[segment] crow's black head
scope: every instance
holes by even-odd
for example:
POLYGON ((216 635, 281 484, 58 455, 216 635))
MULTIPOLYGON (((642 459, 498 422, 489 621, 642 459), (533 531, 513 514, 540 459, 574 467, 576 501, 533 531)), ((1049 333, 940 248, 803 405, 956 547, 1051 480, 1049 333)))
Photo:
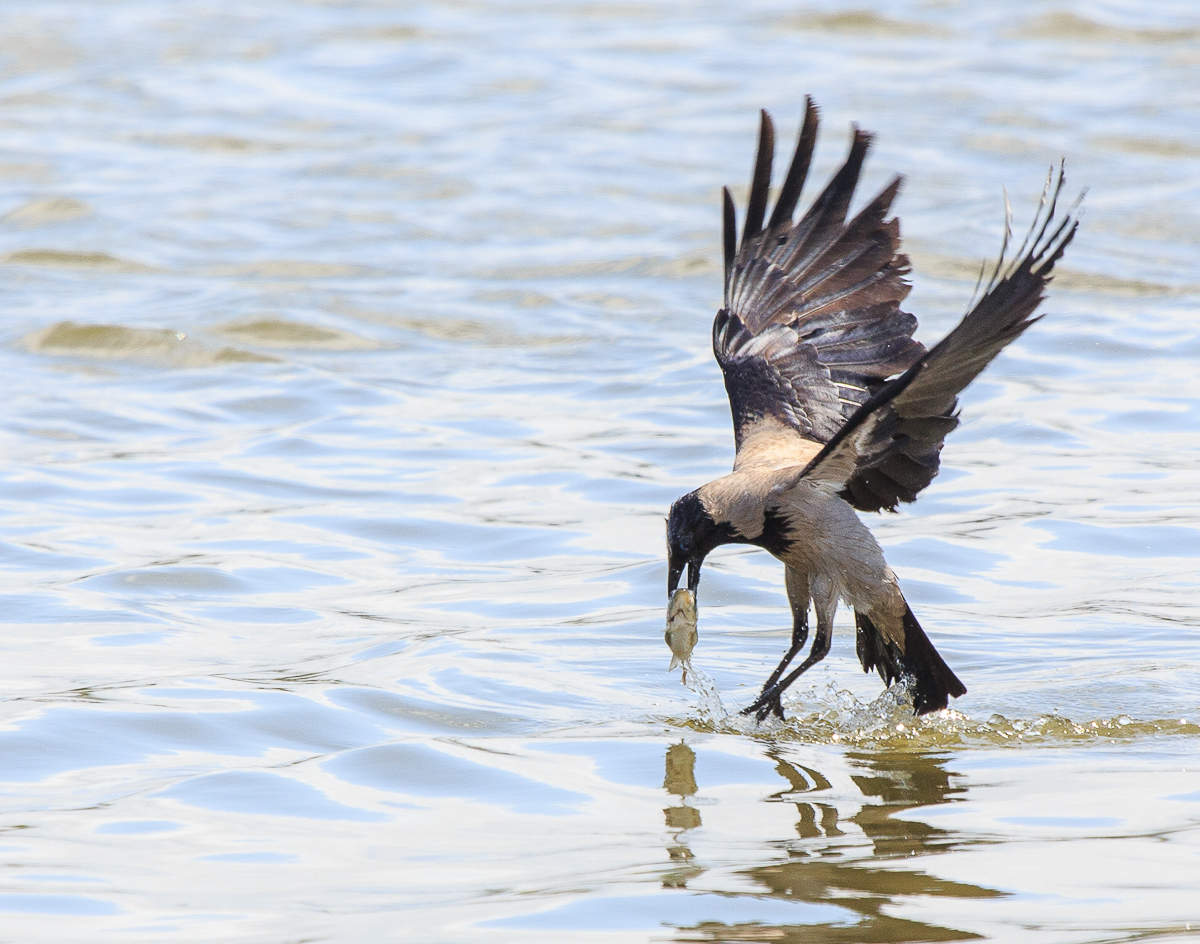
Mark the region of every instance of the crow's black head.
POLYGON ((715 521, 705 508, 697 492, 693 491, 681 497, 672 505, 667 524, 668 564, 669 569, 667 591, 669 596, 677 589, 684 567, 688 568, 688 589, 695 592, 699 583, 700 567, 707 554, 718 545, 734 540, 732 528, 728 524, 715 521))

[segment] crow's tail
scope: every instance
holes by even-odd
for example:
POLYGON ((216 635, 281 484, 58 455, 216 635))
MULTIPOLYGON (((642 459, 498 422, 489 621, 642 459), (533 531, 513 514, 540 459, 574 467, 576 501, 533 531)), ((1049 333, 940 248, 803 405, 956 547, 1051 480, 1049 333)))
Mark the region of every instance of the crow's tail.
POLYGON ((876 669, 886 685, 905 677, 912 693, 915 713, 919 715, 945 708, 950 696, 957 697, 966 693, 966 688, 942 658, 906 603, 903 624, 905 644, 903 653, 893 642, 886 639, 864 613, 856 611, 857 637, 857 652, 864 671, 876 669))

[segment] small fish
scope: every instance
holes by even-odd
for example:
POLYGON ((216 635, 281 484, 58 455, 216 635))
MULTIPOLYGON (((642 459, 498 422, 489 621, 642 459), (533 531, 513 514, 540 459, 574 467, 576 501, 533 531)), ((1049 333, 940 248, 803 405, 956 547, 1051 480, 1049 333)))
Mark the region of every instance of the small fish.
POLYGON ((693 592, 684 587, 675 591, 669 602, 666 621, 665 640, 673 654, 668 671, 682 667, 682 682, 686 684, 691 654, 698 640, 696 596, 693 592))

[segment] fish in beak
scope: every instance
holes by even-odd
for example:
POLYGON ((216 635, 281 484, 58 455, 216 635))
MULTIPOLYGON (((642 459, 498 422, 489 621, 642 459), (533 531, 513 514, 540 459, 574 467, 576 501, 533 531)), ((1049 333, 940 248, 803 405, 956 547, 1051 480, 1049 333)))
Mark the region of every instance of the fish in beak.
POLYGON ((682 683, 687 684, 687 672, 690 667, 690 656, 698 640, 696 596, 692 590, 684 588, 675 590, 671 597, 668 605, 665 636, 665 640, 672 653, 672 657, 668 671, 682 667, 682 683))

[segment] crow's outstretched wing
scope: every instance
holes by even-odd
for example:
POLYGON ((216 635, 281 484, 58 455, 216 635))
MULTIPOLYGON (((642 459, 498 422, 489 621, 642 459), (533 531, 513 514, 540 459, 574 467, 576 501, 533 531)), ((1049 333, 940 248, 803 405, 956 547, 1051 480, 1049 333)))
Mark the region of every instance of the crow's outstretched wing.
POLYGON ((795 478, 791 485, 802 479, 840 494, 858 508, 893 508, 898 501, 912 501, 937 471, 921 458, 939 450, 944 438, 957 424, 957 396, 1001 350, 1037 320, 1033 313, 1042 299, 1054 267, 1079 226, 1073 208, 1060 218, 1055 214, 1065 179, 1061 165, 1056 176, 1052 173, 1030 231, 1012 263, 1006 260, 1006 245, 979 300, 948 335, 899 376, 879 387, 795 478))
MULTIPOLYGON (((767 214, 775 131, 768 113, 762 112, 757 155, 741 239, 737 237, 734 204, 727 188, 724 193, 725 301, 713 324, 713 346, 729 395, 738 452, 735 466, 802 464, 833 437, 851 415, 879 389, 887 378, 904 371, 925 351, 912 337, 917 319, 899 307, 908 290, 908 260, 899 250, 899 223, 887 213, 901 183, 898 177, 850 220, 847 215, 871 137, 855 128, 848 158, 798 222, 792 219, 811 160, 818 127, 817 109, 809 98, 794 155, 769 220, 767 214)), ((937 453, 920 456, 936 470, 937 453)))

